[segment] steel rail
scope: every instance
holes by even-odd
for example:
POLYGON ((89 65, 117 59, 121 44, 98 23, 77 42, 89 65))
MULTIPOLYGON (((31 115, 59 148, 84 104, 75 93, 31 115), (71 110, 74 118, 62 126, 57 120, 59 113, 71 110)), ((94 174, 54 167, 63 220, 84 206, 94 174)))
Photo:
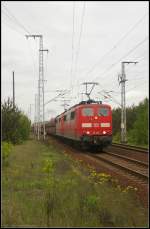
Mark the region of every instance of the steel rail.
POLYGON ((149 179, 148 175, 146 175, 135 170, 133 170, 124 166, 111 161, 105 158, 101 157, 101 155, 97 156, 98 155, 91 155, 91 154, 89 155, 99 160, 101 160, 110 164, 116 167, 120 168, 125 171, 129 173, 130 174, 135 175, 133 176, 137 176, 147 181, 148 183, 148 177, 149 179))
POLYGON ((131 158, 121 155, 120 155, 110 152, 105 151, 105 153, 111 155, 125 160, 128 161, 136 163, 140 165, 143 165, 148 167, 148 163, 144 162, 131 158))
POLYGON ((133 150, 144 153, 148 153, 148 149, 146 148, 140 147, 129 145, 122 144, 116 143, 112 143, 112 146, 116 147, 121 148, 132 150, 133 150))

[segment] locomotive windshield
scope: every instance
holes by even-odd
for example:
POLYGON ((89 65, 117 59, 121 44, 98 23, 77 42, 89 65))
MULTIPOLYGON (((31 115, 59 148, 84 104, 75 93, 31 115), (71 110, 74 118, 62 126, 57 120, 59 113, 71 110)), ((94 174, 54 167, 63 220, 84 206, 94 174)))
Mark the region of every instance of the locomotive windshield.
POLYGON ((103 107, 99 108, 98 113, 99 116, 108 116, 109 110, 108 108, 101 108, 103 107))
POLYGON ((83 108, 82 111, 82 115, 85 116, 93 116, 94 115, 93 108, 83 108))

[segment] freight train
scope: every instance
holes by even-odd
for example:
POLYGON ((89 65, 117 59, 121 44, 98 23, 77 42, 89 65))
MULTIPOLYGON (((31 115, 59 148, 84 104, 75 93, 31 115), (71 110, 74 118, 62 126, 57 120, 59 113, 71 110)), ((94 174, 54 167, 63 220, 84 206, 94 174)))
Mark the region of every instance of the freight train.
MULTIPOLYGON (((112 143, 112 115, 111 106, 106 104, 102 104, 102 102, 96 102, 92 100, 83 101, 75 105, 69 109, 65 111, 56 117, 45 123, 45 131, 47 135, 54 135, 79 145, 83 148, 96 147, 102 150, 102 149, 112 143)), ((43 128, 42 131, 43 133, 43 128)))

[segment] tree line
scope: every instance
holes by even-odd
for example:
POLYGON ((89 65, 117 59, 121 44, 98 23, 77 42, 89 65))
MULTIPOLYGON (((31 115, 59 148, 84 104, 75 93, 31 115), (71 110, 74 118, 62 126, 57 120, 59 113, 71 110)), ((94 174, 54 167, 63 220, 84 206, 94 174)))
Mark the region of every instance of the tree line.
MULTIPOLYGON (((146 98, 136 106, 134 105, 130 106, 132 107, 127 107, 126 110, 126 118, 127 136, 127 141, 129 144, 144 145, 148 145, 148 106, 149 102, 148 98, 146 98)), ((113 140, 119 142, 120 142, 121 136, 121 108, 117 108, 112 110, 113 124, 113 140)))
POLYGON ((13 105, 13 102, 9 97, 8 100, 3 102, 2 105, 2 141, 4 141, 9 142, 13 144, 17 144, 23 142, 23 141, 28 139, 30 134, 31 126, 31 122, 28 118, 17 106, 18 105, 13 105))
POLYGON ((13 146, 13 144, 19 144, 28 139, 30 134, 31 128, 31 122, 28 118, 17 106, 13 104, 13 102, 9 97, 6 102, 5 100, 4 102, 1 106, 2 120, 1 118, 2 128, 2 154, 3 166, 8 166, 9 164, 9 156, 11 153, 13 146))

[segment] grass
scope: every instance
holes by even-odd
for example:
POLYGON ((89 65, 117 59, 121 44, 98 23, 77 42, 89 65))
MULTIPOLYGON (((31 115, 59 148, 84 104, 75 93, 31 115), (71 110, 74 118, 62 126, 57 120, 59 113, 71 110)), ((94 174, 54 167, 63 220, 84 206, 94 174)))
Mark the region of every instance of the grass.
POLYGON ((91 168, 83 168, 82 162, 74 161, 67 155, 65 155, 59 147, 54 147, 52 144, 46 145, 32 139, 23 144, 13 147, 12 153, 9 157, 9 162, 8 166, 3 166, 2 179, 2 227, 76 227, 147 227, 147 210, 142 207, 133 188, 129 187, 125 189, 121 188, 116 181, 112 180, 110 176, 106 174, 98 174, 91 168))

